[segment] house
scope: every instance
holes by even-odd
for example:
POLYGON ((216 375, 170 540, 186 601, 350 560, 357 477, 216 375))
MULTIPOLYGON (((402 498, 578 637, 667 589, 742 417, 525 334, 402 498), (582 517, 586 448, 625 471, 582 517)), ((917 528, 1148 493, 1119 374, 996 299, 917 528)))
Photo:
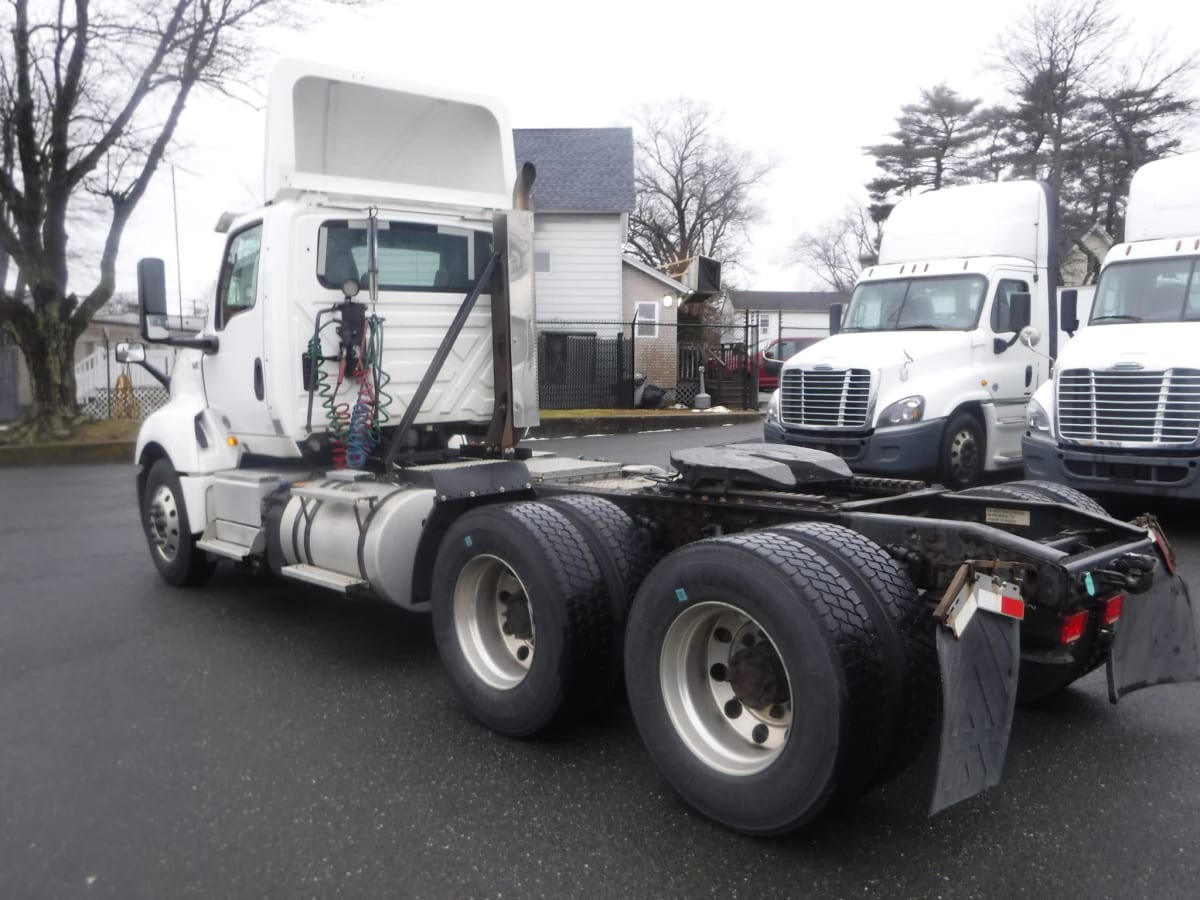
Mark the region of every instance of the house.
POLYGON ((517 164, 532 162, 538 172, 532 192, 535 215, 534 253, 539 343, 540 402, 546 409, 622 405, 631 402, 632 378, 636 372, 668 390, 676 385, 676 331, 678 303, 689 291, 683 284, 623 253, 630 214, 635 206, 633 137, 631 128, 551 128, 513 130, 517 164))

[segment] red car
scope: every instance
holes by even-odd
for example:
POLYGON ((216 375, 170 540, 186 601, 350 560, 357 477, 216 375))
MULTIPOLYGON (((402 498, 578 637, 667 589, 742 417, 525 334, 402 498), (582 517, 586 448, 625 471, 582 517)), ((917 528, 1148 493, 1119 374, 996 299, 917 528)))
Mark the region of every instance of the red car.
POLYGON ((821 340, 821 337, 785 337, 771 339, 762 345, 758 355, 759 377, 759 391, 774 391, 779 385, 779 376, 783 363, 792 356, 821 340))

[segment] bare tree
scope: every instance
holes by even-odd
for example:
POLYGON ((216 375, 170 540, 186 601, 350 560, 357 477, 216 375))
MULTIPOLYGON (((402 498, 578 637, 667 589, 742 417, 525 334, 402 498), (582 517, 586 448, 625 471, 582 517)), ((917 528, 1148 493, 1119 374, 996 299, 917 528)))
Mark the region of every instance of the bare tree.
POLYGON ((793 243, 790 253, 792 261, 807 267, 832 290, 849 293, 853 288, 863 267, 874 263, 877 258, 882 224, 874 208, 855 202, 847 206, 842 213, 818 228, 801 234, 793 243))
POLYGON ((745 245, 747 227, 761 219, 762 211, 752 195, 774 168, 716 134, 718 122, 706 104, 682 97, 674 102, 643 107, 635 117, 635 165, 636 207, 629 224, 628 243, 635 256, 675 277, 682 274, 690 260, 699 254, 721 259, 725 273, 737 266, 745 245))
POLYGON ((98 309, 111 297, 115 284, 115 268, 123 230, 168 149, 188 99, 197 87, 226 92, 244 77, 246 62, 256 55, 252 37, 266 25, 301 22, 299 4, 290 0, 134 0, 93 6, 88 0, 11 0, 0 16, 11 41, 0 50, 0 272, 16 268, 16 288, 0 296, 0 323, 12 333, 30 369, 34 407, 21 432, 29 437, 69 432, 75 419, 74 344, 98 309), (68 250, 68 225, 102 222, 102 250, 89 268, 100 273, 82 296, 70 290, 72 256, 68 250))

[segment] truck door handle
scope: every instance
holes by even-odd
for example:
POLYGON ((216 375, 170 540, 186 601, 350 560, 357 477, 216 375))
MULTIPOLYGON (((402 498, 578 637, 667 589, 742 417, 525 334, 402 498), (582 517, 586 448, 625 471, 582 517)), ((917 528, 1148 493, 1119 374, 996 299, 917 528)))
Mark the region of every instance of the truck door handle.
POLYGON ((254 362, 254 390, 256 398, 260 401, 264 399, 265 393, 263 369, 261 358, 256 358, 254 362))
POLYGON ((1027 365, 1025 372, 1025 386, 1030 387, 1032 383, 1033 375, 1033 369, 1032 365, 1027 365))

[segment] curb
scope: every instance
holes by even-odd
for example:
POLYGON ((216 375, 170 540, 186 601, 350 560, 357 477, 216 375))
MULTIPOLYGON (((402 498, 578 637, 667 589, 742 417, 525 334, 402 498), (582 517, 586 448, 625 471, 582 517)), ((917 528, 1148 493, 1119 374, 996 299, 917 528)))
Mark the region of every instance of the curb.
MULTIPOLYGON (((544 420, 540 425, 528 430, 528 438, 550 438, 618 434, 636 434, 645 431, 750 424, 762 421, 762 414, 754 412, 726 413, 703 413, 697 412, 666 415, 634 416, 611 416, 591 418, 556 418, 544 420)), ((38 444, 14 446, 0 446, 0 467, 100 464, 130 464, 134 463, 135 441, 113 441, 78 444, 38 444)))

